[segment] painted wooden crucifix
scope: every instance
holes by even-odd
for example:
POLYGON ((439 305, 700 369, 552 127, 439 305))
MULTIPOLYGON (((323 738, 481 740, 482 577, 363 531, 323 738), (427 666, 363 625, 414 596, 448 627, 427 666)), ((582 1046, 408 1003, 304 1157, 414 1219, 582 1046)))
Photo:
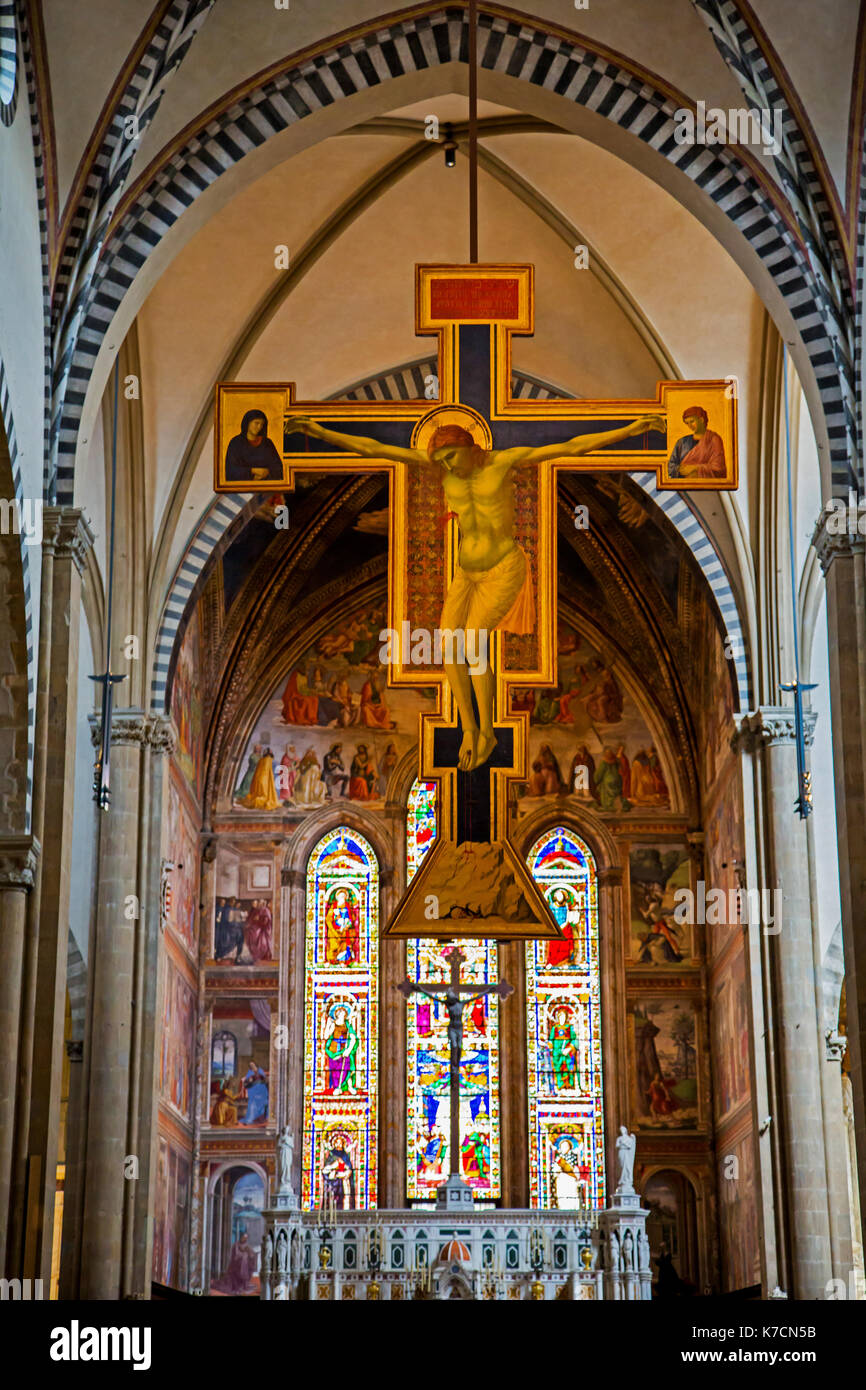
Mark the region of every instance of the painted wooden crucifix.
POLYGON ((558 471, 655 471, 659 488, 716 489, 737 487, 736 401, 728 380, 658 383, 656 400, 516 399, 511 392, 511 337, 534 332, 534 274, 532 265, 416 266, 416 332, 438 337, 438 372, 426 382, 431 399, 313 403, 296 402, 293 385, 222 383, 216 388, 215 485, 218 491, 268 492, 293 487, 295 472, 381 470, 390 472, 389 626, 382 646, 391 685, 438 686, 438 710, 421 716, 419 773, 440 785, 440 834, 383 933, 400 936, 531 938, 562 934, 507 835, 507 783, 526 777, 529 714, 509 708, 512 688, 556 683, 556 482, 558 471))
MULTIPOLYGON (((460 1174, 460 1071, 462 1056, 463 1028, 463 1014, 466 1004, 487 994, 497 994, 502 1001, 513 992, 513 986, 505 980, 480 987, 473 983, 461 983, 460 972, 467 959, 456 946, 449 954, 450 979, 443 984, 420 983, 407 978, 396 986, 408 1001, 413 993, 420 993, 432 999, 443 997, 448 1016, 450 1126, 450 1185, 446 1183, 442 1196, 444 1205, 455 1201, 454 1180, 458 1180, 459 1188, 465 1187, 460 1174)), ((466 1200, 457 1193, 456 1201, 466 1200)))

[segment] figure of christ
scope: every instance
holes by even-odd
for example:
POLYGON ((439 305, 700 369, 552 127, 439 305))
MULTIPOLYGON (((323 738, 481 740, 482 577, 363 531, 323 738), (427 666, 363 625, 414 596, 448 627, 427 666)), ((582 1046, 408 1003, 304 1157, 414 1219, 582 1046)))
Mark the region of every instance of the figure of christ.
POLYGON ((466 1005, 490 993, 496 993, 505 998, 504 989, 511 993, 511 987, 506 987, 504 982, 480 987, 468 994, 466 986, 456 987, 450 985, 443 991, 442 987, 434 991, 427 990, 421 983, 403 982, 398 987, 406 993, 418 992, 434 999, 443 996, 448 1016, 448 1037, 450 1053, 450 1066, 452 1073, 459 1073, 463 1042, 463 1015, 466 1005))
POLYGON ((667 432, 662 418, 647 415, 620 429, 582 435, 555 445, 486 450, 476 444, 468 430, 453 424, 434 429, 426 451, 383 444, 372 438, 333 432, 305 415, 286 419, 286 432, 312 435, 338 450, 363 456, 440 469, 448 508, 456 514, 460 532, 457 571, 446 596, 440 620, 442 631, 464 631, 467 662, 446 660, 443 667, 460 715, 462 738, 457 762, 464 772, 485 764, 496 746, 494 727, 495 676, 487 657, 489 635, 496 630, 526 633, 533 629, 532 584, 525 555, 514 536, 514 469, 546 461, 579 456, 648 431, 667 432), (473 689, 478 710, 477 722, 472 702, 473 689))

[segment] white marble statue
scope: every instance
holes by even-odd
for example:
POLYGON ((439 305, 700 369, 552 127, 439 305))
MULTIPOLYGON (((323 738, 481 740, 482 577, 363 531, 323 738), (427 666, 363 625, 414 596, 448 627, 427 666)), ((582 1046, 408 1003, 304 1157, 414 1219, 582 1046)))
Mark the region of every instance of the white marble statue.
POLYGON ((644 1231, 639 1231, 638 1236, 638 1268, 640 1272, 646 1272, 651 1270, 650 1251, 650 1245, 648 1237, 644 1231))
POLYGON ((273 1250, 273 1241, 270 1231, 266 1231, 262 1247, 261 1268, 263 1274, 269 1274, 272 1266, 273 1250))
POLYGON ((629 1133, 626 1125, 621 1125, 619 1135, 616 1140, 616 1150, 619 1167, 618 1181, 615 1192, 619 1195, 634 1195, 633 1174, 636 1140, 636 1135, 629 1133))
POLYGON ((627 1271, 633 1271, 634 1267, 634 1240, 631 1230, 627 1229, 623 1238, 622 1248, 623 1268, 627 1271))
POLYGON ((276 1244, 276 1248, 277 1268, 280 1274, 285 1274, 288 1272, 288 1243, 285 1230, 281 1230, 277 1235, 276 1244))
POLYGON ((288 1193, 292 1191, 292 1175, 294 1140, 291 1130, 288 1125, 284 1125, 280 1131, 277 1141, 277 1164, 279 1188, 279 1193, 288 1193))
POLYGON ((620 1267, 620 1245, 619 1238, 616 1231, 610 1231, 610 1267, 611 1271, 618 1271, 620 1267))

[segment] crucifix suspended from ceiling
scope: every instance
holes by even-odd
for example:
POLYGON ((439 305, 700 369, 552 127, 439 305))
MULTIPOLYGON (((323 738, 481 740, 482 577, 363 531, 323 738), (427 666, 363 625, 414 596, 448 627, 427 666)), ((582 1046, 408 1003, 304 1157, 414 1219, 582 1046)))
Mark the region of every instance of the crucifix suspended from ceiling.
POLYGON ((556 486, 560 471, 655 471, 659 489, 714 490, 738 486, 736 400, 729 380, 660 381, 654 400, 514 399, 511 392, 513 338, 534 333, 534 267, 529 264, 477 263, 477 17, 470 3, 469 74, 470 265, 420 264, 415 267, 415 332, 438 339, 437 399, 321 403, 297 400, 293 382, 218 383, 215 407, 215 490, 222 492, 291 491, 297 473, 381 471, 390 475, 389 630, 383 651, 390 685, 436 688, 436 709, 420 716, 419 776, 440 783, 440 834, 384 930, 385 935, 520 939, 560 936, 561 930, 507 835, 508 784, 526 779, 529 714, 510 705, 514 688, 556 683, 556 486))

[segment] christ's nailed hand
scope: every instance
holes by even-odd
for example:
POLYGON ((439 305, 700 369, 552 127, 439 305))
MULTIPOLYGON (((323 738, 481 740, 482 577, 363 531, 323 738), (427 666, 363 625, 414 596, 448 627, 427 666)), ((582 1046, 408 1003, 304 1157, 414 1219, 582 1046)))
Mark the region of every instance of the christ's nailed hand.
POLYGON ((634 423, 632 427, 634 434, 638 434, 652 431, 666 434, 667 428, 667 424, 665 418, 660 416, 647 415, 638 418, 634 423))
POLYGON ((293 417, 287 417, 284 423, 284 429, 287 434, 297 433, 316 434, 319 428, 316 423, 310 417, 302 416, 295 416, 293 417))

